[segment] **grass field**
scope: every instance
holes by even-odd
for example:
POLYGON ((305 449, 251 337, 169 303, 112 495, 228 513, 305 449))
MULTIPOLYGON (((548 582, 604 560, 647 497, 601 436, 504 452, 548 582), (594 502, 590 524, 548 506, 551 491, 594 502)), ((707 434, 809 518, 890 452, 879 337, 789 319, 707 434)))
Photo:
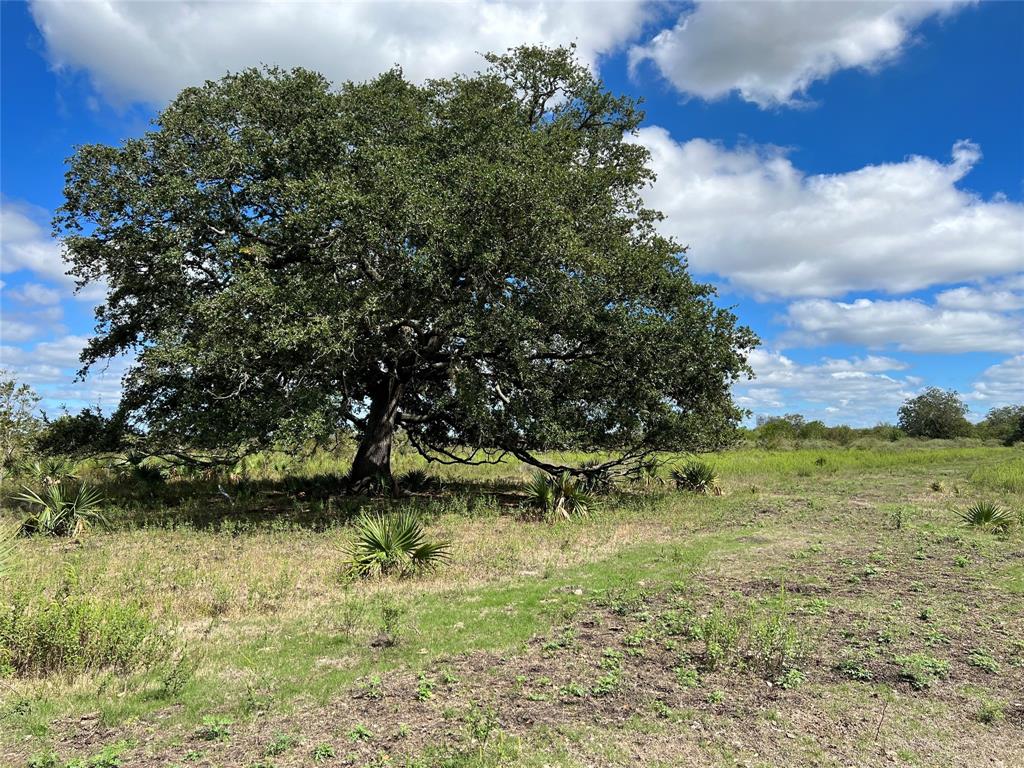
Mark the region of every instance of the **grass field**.
POLYGON ((523 519, 519 491, 528 470, 515 464, 443 471, 444 490, 400 500, 348 500, 318 495, 316 477, 344 472, 344 457, 317 457, 297 469, 275 456, 254 460, 226 487, 182 478, 149 490, 111 491, 110 527, 73 540, 18 539, 11 576, 0 587, 6 611, 44 614, 48 605, 72 606, 80 620, 70 625, 55 610, 38 643, 83 628, 118 641, 63 660, 65 672, 29 669, 0 676, 0 765, 21 766, 581 766, 1024 765, 1024 453, 1019 449, 933 444, 764 451, 740 450, 713 457, 724 495, 695 496, 661 485, 603 496, 588 518, 550 523, 523 519), (357 507, 415 506, 433 536, 452 542, 452 558, 443 567, 410 579, 358 580, 346 575, 345 551, 357 507), (1002 534, 963 526, 956 512, 979 498, 994 501, 1018 516, 1018 523, 1002 534))

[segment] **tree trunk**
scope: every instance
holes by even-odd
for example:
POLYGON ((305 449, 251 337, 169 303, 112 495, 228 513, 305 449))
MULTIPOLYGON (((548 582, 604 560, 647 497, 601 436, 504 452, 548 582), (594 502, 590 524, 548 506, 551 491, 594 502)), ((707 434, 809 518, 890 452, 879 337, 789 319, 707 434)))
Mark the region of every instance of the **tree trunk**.
POLYGON ((403 384, 392 378, 381 383, 371 394, 371 405, 358 449, 350 473, 350 490, 354 492, 379 491, 394 492, 394 483, 391 471, 391 454, 395 425, 403 384))

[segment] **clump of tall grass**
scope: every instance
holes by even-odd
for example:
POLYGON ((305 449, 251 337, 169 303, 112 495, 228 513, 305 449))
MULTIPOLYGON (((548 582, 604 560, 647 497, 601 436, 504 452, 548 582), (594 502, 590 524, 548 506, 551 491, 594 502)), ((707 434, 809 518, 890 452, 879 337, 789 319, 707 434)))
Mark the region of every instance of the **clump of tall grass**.
POLYGON ((90 670, 109 669, 123 673, 160 663, 167 653, 166 641, 150 618, 134 605, 108 599, 98 600, 82 595, 61 595, 57 597, 31 596, 18 592, 0 607, 0 676, 40 676, 58 673, 74 675, 90 670))
POLYGON ((592 504, 592 497, 583 481, 566 472, 557 475, 535 474, 527 484, 526 489, 529 505, 546 518, 561 517, 565 519, 589 516, 592 504))
POLYGON ((9 578, 13 570, 13 565, 15 549, 15 541, 19 529, 17 525, 4 524, 0 524, 0 581, 9 578))
POLYGON ((449 558, 451 545, 447 542, 429 540, 416 514, 406 510, 388 514, 380 513, 363 513, 355 523, 355 537, 348 551, 351 571, 358 576, 369 577, 390 575, 409 576, 420 571, 437 566, 449 558))
POLYGON ((705 495, 721 495, 722 492, 716 472, 713 466, 701 460, 694 459, 689 461, 680 468, 672 470, 671 477, 675 484, 677 489, 705 495))
POLYGON ((957 514, 966 525, 996 531, 1006 531, 1014 524, 1014 516, 1010 511, 988 500, 984 500, 976 502, 957 514))

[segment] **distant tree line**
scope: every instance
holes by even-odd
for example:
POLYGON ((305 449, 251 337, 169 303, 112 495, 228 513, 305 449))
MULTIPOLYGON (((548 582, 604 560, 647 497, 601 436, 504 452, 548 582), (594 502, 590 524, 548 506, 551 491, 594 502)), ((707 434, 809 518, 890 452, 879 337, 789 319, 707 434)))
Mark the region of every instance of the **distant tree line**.
POLYGON ((966 437, 998 441, 1008 446, 1024 441, 1024 404, 1009 405, 991 409, 983 420, 973 425, 966 417, 969 408, 956 391, 932 387, 903 403, 898 412, 898 424, 881 423, 867 428, 855 428, 844 424, 830 426, 819 420, 808 420, 798 412, 780 416, 758 415, 755 428, 746 431, 745 436, 765 448, 778 447, 786 442, 825 441, 846 445, 859 438, 867 437, 895 441, 906 438, 951 439, 966 437))

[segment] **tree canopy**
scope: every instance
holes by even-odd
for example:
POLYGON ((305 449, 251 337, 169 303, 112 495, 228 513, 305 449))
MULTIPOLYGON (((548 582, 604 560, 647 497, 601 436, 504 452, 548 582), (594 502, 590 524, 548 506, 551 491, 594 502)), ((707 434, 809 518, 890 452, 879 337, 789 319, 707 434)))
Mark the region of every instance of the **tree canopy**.
POLYGON ((971 425, 966 418, 968 408, 957 392, 952 390, 946 391, 936 387, 929 387, 925 391, 903 403, 898 412, 899 418, 899 428, 912 437, 924 437, 938 439, 946 439, 965 436, 971 433, 971 425))
POLYGON ((647 149, 629 139, 644 117, 636 100, 610 94, 569 48, 525 47, 486 57, 488 66, 478 74, 413 84, 397 68, 367 82, 333 86, 320 75, 303 69, 252 69, 182 91, 144 135, 113 146, 82 145, 69 161, 64 204, 53 221, 79 284, 102 281, 107 290, 83 364, 130 352, 136 359, 126 376, 120 416, 142 428, 153 446, 236 454, 273 445, 306 444, 352 429, 361 436, 352 474, 357 483, 390 470, 391 437, 399 427, 427 457, 449 461, 508 453, 547 468, 535 452, 553 449, 607 449, 628 457, 655 450, 709 450, 728 443, 742 414, 730 397, 731 382, 749 372, 745 355, 758 341, 728 310, 716 307, 714 287, 690 279, 682 246, 656 232, 660 214, 644 206, 640 191, 653 180, 647 149))

